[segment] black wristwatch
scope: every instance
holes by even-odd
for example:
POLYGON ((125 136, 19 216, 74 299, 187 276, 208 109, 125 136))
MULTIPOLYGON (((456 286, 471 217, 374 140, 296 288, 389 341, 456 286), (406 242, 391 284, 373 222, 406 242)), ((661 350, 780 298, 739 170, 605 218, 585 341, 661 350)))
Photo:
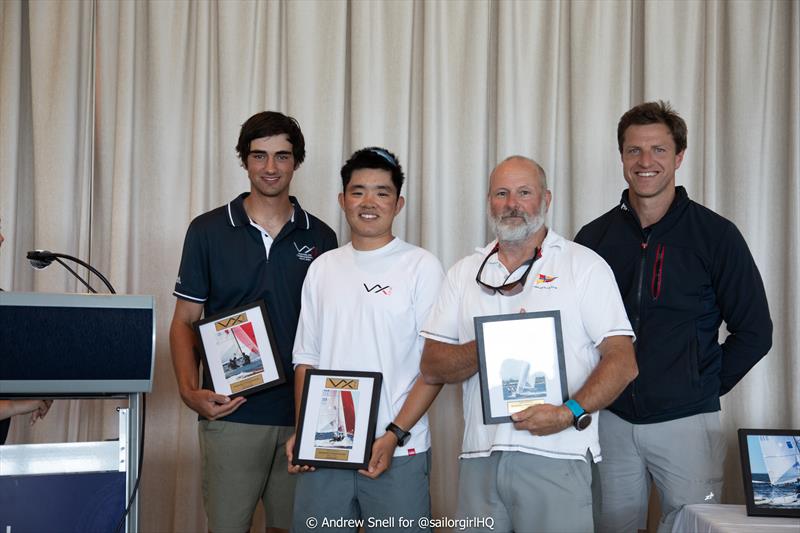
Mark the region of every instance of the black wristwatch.
POLYGON ((592 419, 591 415, 584 410, 577 401, 571 399, 564 403, 573 414, 573 425, 577 431, 585 430, 591 423, 592 419))
POLYGON ((393 422, 390 422, 385 429, 388 432, 393 432, 397 439, 397 446, 402 447, 404 446, 411 435, 411 433, 401 428, 393 422))

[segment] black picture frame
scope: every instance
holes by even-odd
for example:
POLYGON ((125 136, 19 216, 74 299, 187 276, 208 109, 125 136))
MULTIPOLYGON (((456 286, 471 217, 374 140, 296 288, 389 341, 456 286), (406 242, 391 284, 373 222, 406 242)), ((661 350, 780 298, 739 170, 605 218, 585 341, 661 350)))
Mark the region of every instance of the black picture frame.
POLYGON ((738 430, 739 447, 746 506, 748 516, 767 516, 800 518, 800 429, 747 429, 743 428, 738 430))
POLYGON ((497 424, 511 422, 511 414, 540 403, 563 404, 569 397, 564 356, 564 350, 560 311, 548 311, 474 317, 475 336, 477 347, 480 385, 484 424, 497 424))
POLYGON ((217 393, 232 397, 245 396, 286 382, 285 374, 264 300, 260 300, 255 302, 224 311, 202 319, 193 324, 198 337, 206 375, 211 381, 212 389, 217 393))
POLYGON ((377 372, 308 369, 305 376, 292 464, 328 468, 364 469, 368 467, 375 435, 382 382, 382 374, 377 372))

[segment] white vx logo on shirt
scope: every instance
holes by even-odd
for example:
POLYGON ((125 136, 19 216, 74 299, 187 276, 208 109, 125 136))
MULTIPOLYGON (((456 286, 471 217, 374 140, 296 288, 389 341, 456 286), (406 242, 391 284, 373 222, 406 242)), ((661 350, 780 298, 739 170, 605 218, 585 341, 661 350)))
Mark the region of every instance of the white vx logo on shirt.
POLYGON ((316 254, 316 247, 312 246, 304 245, 298 246, 297 242, 292 242, 297 252, 297 258, 301 260, 309 262, 313 260, 316 254))

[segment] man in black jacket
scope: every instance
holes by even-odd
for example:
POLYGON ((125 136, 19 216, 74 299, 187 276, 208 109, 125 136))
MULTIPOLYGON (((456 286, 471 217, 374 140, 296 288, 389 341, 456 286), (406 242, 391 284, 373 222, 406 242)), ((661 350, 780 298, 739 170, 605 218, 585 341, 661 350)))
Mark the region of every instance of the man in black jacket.
POLYGON ((719 423, 720 396, 728 392, 771 348, 772 327, 763 282, 746 243, 733 223, 689 199, 684 188, 675 186, 675 174, 685 155, 687 131, 685 121, 664 102, 651 102, 636 106, 622 116, 618 125, 618 141, 627 188, 619 205, 581 229, 574 240, 598 252, 612 267, 637 339, 635 344, 639 375, 601 415, 599 428, 603 460, 599 465, 602 499, 597 531, 627 532, 645 528, 649 481, 653 480, 659 493, 662 511, 658 532, 670 531, 676 513, 685 503, 719 503, 726 442, 719 423), (719 327, 724 320, 730 335, 719 344, 719 327))

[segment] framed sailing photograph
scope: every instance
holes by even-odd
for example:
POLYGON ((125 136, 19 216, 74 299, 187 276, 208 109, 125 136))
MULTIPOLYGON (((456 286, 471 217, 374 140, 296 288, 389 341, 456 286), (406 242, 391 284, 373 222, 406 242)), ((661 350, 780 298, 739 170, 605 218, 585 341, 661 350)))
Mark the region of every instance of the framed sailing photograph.
POLYGON ((299 422, 295 443, 293 464, 320 467, 358 469, 367 468, 369 462, 375 434, 382 378, 382 374, 377 372, 344 371, 309 369, 305 376, 299 422))
POLYGON ((767 516, 800 517, 800 452, 797 447, 800 443, 800 429, 738 429, 739 445, 747 512, 751 516, 767 516))
POLYGON ((474 322, 478 355, 480 384, 484 424, 495 424, 511 422, 511 415, 534 405, 546 403, 557 405, 564 403, 568 398, 560 311, 551 311, 475 317, 474 322))
POLYGON ((201 343, 204 365, 215 392, 232 397, 247 395, 285 382, 283 366, 278 354, 271 326, 264 302, 260 301, 202 319, 194 324, 201 343))

